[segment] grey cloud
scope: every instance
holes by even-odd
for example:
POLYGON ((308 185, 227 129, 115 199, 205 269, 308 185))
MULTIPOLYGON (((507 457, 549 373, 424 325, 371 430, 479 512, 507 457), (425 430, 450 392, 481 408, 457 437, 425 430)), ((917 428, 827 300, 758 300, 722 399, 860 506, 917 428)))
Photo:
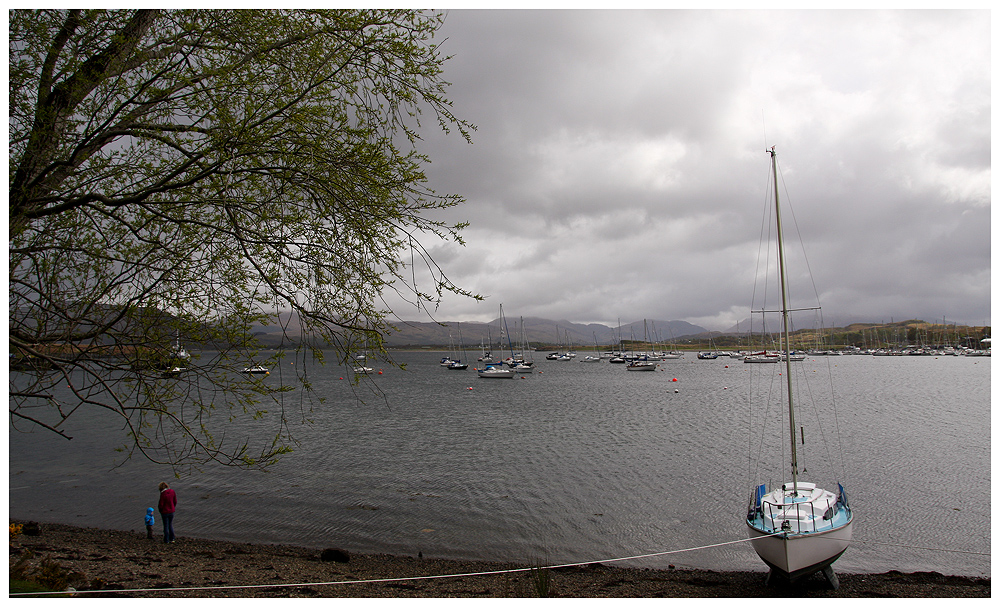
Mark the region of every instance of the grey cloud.
POLYGON ((990 309, 990 37, 988 11, 453 11, 442 31, 444 52, 455 56, 444 67, 456 113, 478 125, 471 147, 457 138, 427 133, 431 184, 437 191, 465 195, 468 204, 448 211, 447 217, 470 221, 466 249, 445 253, 445 268, 458 283, 489 289, 487 305, 448 299, 440 313, 456 320, 493 318, 500 300, 519 314, 609 323, 640 318, 715 319, 715 329, 729 328, 748 305, 767 181, 766 146, 777 145, 782 174, 820 291, 830 296, 823 307, 838 316, 872 320, 905 315, 982 323, 990 309))

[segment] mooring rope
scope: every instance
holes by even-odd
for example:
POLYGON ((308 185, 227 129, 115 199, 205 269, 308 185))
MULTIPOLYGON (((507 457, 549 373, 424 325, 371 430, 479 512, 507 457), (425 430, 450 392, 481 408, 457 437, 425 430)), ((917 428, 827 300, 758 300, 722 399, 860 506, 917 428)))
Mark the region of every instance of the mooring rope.
POLYGON ((983 556, 991 556, 991 553, 965 550, 920 546, 864 540, 858 540, 854 539, 851 543, 869 544, 922 550, 965 554, 983 556))
MULTIPOLYGON (((510 569, 396 578, 386 578, 274 584, 186 587, 172 587, 113 589, 52 591, 26 593, 32 596, 44 596, 119 593, 142 593, 183 591, 230 590, 274 588, 288 588, 314 586, 326 586, 375 583, 397 583, 402 582, 493 575, 526 572, 534 570, 576 567, 655 557, 719 547, 751 541, 758 538, 743 539, 695 547, 630 556, 555 565, 543 565, 510 569)), ((8 596, 16 596, 12 593, 8 596)))
MULTIPOLYGON (((383 578, 318 582, 219 586, 138 588, 119 589, 47 591, 26 593, 35 596, 80 595, 89 594, 174 592, 187 591, 219 591, 276 588, 285 588, 380 583, 394 583, 518 573, 544 569, 554 569, 585 566, 618 562, 664 556, 738 544, 783 534, 774 533, 766 536, 747 538, 694 547, 629 556, 554 565, 543 565, 510 569, 394 578, 383 578)), ((850 543, 872 544, 922 550, 990 556, 990 553, 952 549, 917 546, 852 539, 850 543)), ((15 592, 8 596, 18 596, 15 592)))

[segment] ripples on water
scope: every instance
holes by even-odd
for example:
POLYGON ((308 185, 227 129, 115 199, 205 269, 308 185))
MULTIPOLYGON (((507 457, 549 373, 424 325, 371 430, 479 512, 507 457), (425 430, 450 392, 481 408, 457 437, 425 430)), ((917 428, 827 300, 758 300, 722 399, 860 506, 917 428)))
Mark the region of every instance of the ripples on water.
MULTIPOLYGON (((408 370, 388 368, 372 376, 385 398, 350 388, 342 368, 309 368, 315 390, 326 399, 309 414, 315 423, 294 428, 302 445, 265 474, 215 468, 171 481, 170 471, 136 460, 112 470, 115 455, 104 436, 78 428, 72 442, 43 433, 10 434, 10 517, 140 530, 145 507, 155 505, 157 483, 165 478, 179 493, 178 532, 204 537, 281 543, 439 557, 559 563, 617 558, 745 539, 744 500, 748 492, 747 382, 751 366, 723 359, 663 361, 657 373, 629 373, 619 365, 537 360, 540 372, 512 380, 481 380, 472 371, 450 371, 438 366, 439 353, 398 353, 408 370)), ((989 575, 989 557, 963 553, 990 551, 990 360, 986 357, 853 357, 814 358, 798 364, 805 373, 833 368, 845 456, 846 482, 856 513, 855 544, 838 562, 838 571, 933 570, 952 574, 989 575), (939 552, 895 545, 939 548, 963 552, 939 552)), ((676 565, 723 569, 765 570, 752 548, 746 543, 619 563, 647 567, 676 565)), ((281 382, 274 373, 264 381, 281 382)))

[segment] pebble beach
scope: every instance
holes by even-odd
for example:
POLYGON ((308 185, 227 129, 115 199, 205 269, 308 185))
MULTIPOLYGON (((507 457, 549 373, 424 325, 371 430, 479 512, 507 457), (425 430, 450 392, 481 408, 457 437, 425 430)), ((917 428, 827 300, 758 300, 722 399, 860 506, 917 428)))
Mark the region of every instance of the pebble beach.
POLYGON ((573 598, 686 597, 693 598, 788 597, 985 598, 991 596, 991 579, 948 576, 933 572, 858 574, 839 574, 840 588, 834 591, 819 574, 793 584, 765 584, 766 573, 713 571, 673 568, 663 570, 597 565, 546 568, 544 563, 506 563, 433 559, 417 556, 347 553, 284 545, 261 545, 183 537, 165 545, 159 533, 149 540, 144 533, 40 523, 36 535, 21 534, 11 542, 10 565, 21 562, 28 575, 46 559, 60 566, 76 596, 267 598, 296 597, 413 598, 523 598, 554 597, 573 598))

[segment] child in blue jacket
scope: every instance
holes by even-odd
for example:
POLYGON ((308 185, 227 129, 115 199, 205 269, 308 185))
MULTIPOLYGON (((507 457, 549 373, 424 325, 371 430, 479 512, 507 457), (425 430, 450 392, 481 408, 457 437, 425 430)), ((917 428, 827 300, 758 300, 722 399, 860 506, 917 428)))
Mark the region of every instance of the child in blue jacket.
POLYGON ((154 508, 150 507, 147 510, 145 518, 145 523, 147 534, 147 539, 153 539, 153 534, 152 530, 155 522, 154 517, 154 508))

